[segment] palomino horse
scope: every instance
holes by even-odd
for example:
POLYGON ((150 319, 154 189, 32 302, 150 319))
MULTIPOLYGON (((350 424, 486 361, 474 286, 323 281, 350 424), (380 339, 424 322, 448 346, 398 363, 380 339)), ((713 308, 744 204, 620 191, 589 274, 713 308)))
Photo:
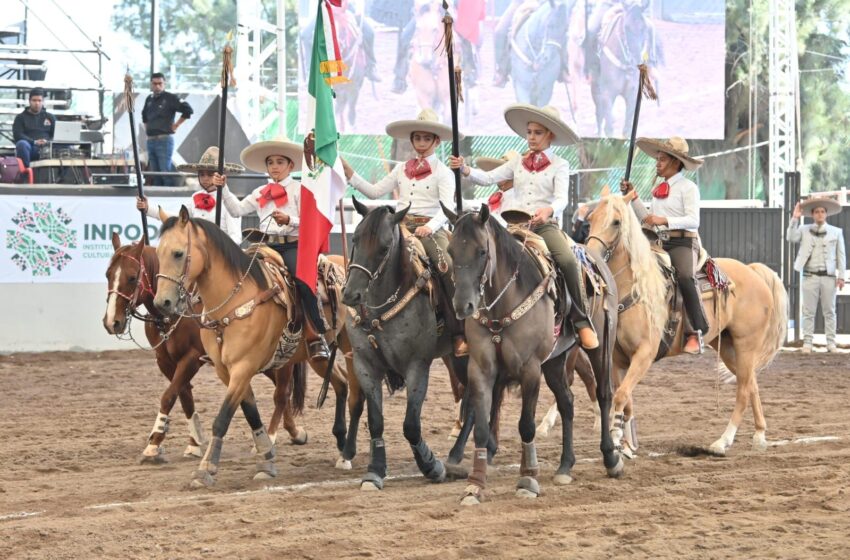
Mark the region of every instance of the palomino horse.
POLYGON ((513 82, 517 102, 541 106, 549 105, 551 99, 555 82, 560 76, 565 65, 565 44, 567 40, 568 16, 566 2, 559 0, 550 0, 540 4, 536 10, 511 33, 511 78, 513 82))
MULTIPOLYGON (((604 250, 610 269, 614 271, 623 310, 620 316, 614 360, 616 368, 628 370, 614 397, 614 441, 619 446, 625 428, 632 419, 629 407, 633 390, 646 373, 656 357, 668 319, 666 283, 650 245, 633 211, 621 196, 609 196, 602 199, 590 216, 590 234, 587 242, 604 250), (625 300, 631 300, 632 304, 624 305, 625 300)), ((712 453, 723 455, 731 446, 748 403, 752 405, 755 424, 753 446, 758 449, 766 448, 765 423, 756 378, 757 371, 769 364, 784 342, 787 322, 787 302, 782 282, 776 274, 760 262, 747 265, 732 259, 716 259, 716 263, 734 284, 728 292, 716 290, 702 294, 706 302, 706 315, 711 329, 704 338, 717 351, 725 364, 737 377, 737 396, 731 419, 724 434, 708 448, 712 453)), ((683 327, 681 322, 666 356, 681 353, 683 327)))
MULTIPOLYGON (((155 350, 157 365, 169 383, 161 398, 159 412, 141 459, 142 463, 165 463, 163 443, 170 426, 169 415, 178 396, 189 424, 190 442, 184 452, 184 457, 202 457, 201 446, 207 443, 199 415, 195 412, 191 381, 203 362, 200 358, 205 354, 200 335, 200 327, 195 320, 178 318, 172 324, 152 305, 157 285, 158 263, 155 248, 138 243, 121 247, 118 234, 113 233, 112 242, 115 251, 107 271, 108 288, 107 309, 103 320, 104 326, 109 334, 120 335, 128 329, 130 317, 137 317, 145 322, 145 333, 149 343, 155 350), (148 311, 146 316, 138 314, 137 309, 141 305, 148 311)), ((275 409, 269 430, 273 442, 281 417, 293 443, 299 445, 307 442, 307 431, 296 424, 295 417, 302 412, 306 388, 306 375, 302 367, 294 373, 291 365, 266 373, 276 386, 274 399, 275 409)))
MULTIPOLYGON (((191 483, 196 487, 211 486, 218 468, 224 437, 239 404, 251 428, 259 458, 256 479, 276 476, 274 448, 260 417, 250 383, 256 374, 272 367, 303 362, 309 355, 300 330, 292 317, 293 303, 288 293, 272 276, 256 252, 252 258, 211 222, 191 218, 183 206, 178 217, 161 216, 163 223, 157 253, 162 281, 153 302, 161 312, 171 314, 185 312, 189 286, 196 286, 204 306, 201 340, 220 378, 227 386, 226 396, 213 425, 213 437, 191 483)), ((349 346, 342 332, 344 310, 341 305, 330 318, 333 327, 326 336, 346 353, 349 346)), ((351 380, 353 376, 343 374, 335 363, 333 380, 342 378, 341 387, 337 388, 337 410, 344 406, 345 377, 351 380)), ((340 450, 345 443, 344 412, 335 419, 334 433, 340 450), (342 424, 341 434, 337 425, 342 424)), ((325 371, 326 361, 310 362, 315 371, 325 371)))
POLYGON ((383 433, 382 384, 384 379, 392 390, 407 386, 407 407, 403 427, 404 435, 411 447, 417 465, 426 478, 434 482, 443 482, 447 476, 444 464, 435 457, 422 436, 420 414, 427 391, 431 362, 438 357, 448 357, 445 364, 464 382, 467 359, 453 358, 451 339, 447 332, 440 335, 432 303, 429 285, 430 272, 425 266, 416 266, 412 246, 413 238, 404 238, 401 225, 410 207, 397 211, 383 205, 371 210, 354 198, 355 208, 364 218, 354 232, 348 276, 342 301, 355 312, 347 318, 347 331, 354 349, 355 370, 367 404, 368 425, 371 439, 371 459, 360 487, 365 490, 382 489, 387 470, 383 433))
MULTIPOLYGON (((476 447, 472 471, 462 504, 479 504, 486 484, 487 454, 485 447, 489 438, 489 423, 494 389, 507 384, 519 384, 521 388, 522 406, 519 428, 522 444, 522 458, 516 494, 525 497, 537 497, 541 491, 536 478, 539 473, 535 445, 535 411, 538 397, 541 371, 556 397, 563 424, 562 455, 554 480, 556 484, 566 484, 572 481, 570 473, 575 461, 572 440, 573 396, 566 384, 564 369, 568 348, 575 342, 564 333, 556 338, 555 301, 551 288, 555 269, 544 275, 526 247, 528 236, 522 244, 491 216, 485 204, 479 212, 456 216, 444 206, 443 211, 456 228, 448 249, 453 261, 456 286, 453 302, 457 317, 466 319, 465 328, 470 350, 468 373, 469 400, 474 412, 474 438, 476 447)), ((612 442, 608 427, 611 392, 609 383, 616 317, 613 311, 617 295, 609 294, 592 306, 591 317, 602 337, 602 345, 589 353, 596 377, 602 424, 601 445, 603 460, 609 476, 618 477, 623 473, 623 462, 612 442)), ((614 285, 605 266, 600 267, 606 286, 614 285)), ((568 293, 563 289, 562 306, 569 310, 568 293)))

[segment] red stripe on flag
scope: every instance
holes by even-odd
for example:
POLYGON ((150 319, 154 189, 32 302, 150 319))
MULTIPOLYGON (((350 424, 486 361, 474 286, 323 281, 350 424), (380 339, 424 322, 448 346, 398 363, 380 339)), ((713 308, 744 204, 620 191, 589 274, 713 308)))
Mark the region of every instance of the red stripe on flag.
POLYGON ((316 293, 318 277, 317 264, 319 254, 329 252, 329 236, 333 225, 318 208, 316 200, 312 191, 302 185, 301 189, 300 210, 299 239, 297 256, 296 277, 304 282, 312 291, 316 293))
MULTIPOLYGON (((341 61, 342 59, 340 52, 334 20, 332 11, 329 5, 325 4, 327 10, 329 21, 331 28, 331 34, 333 39, 333 43, 334 55, 333 59, 341 61)), ((342 72, 339 73, 341 76, 342 72)))

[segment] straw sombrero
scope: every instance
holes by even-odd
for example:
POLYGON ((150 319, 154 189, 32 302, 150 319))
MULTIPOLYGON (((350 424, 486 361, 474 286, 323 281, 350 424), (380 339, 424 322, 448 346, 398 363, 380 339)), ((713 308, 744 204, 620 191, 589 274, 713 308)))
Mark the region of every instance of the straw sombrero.
MULTIPOLYGON (((219 147, 213 146, 208 148, 201 156, 198 163, 186 164, 177 165, 177 170, 187 172, 210 171, 218 171, 219 147)), ((225 162, 224 167, 225 173, 231 175, 242 173, 245 169, 242 165, 225 162)))
POLYGON ((275 155, 281 155, 290 159, 294 164, 293 171, 297 171, 301 169, 303 153, 303 149, 302 145, 294 143, 283 137, 274 140, 258 142, 247 147, 242 151, 240 157, 242 162, 248 169, 261 173, 267 173, 266 159, 270 156, 275 155))
MULTIPOLYGON (((412 132, 425 132, 433 134, 437 136, 442 140, 451 141, 452 131, 451 127, 440 122, 437 113, 431 109, 423 109, 419 114, 415 120, 400 120, 389 123, 386 127, 386 131, 388 135, 394 138, 408 140, 412 132)), ((459 138, 463 138, 463 134, 459 134, 459 138)))
POLYGON ((516 157, 520 157, 520 154, 514 150, 508 150, 501 158, 481 157, 476 158, 475 162, 475 166, 483 171, 488 172, 500 166, 516 157))
POLYGON ((703 160, 689 156, 689 147, 685 139, 677 136, 672 136, 669 140, 665 141, 648 138, 638 138, 636 144, 641 150, 654 159, 657 159, 659 153, 665 153, 678 160, 684 164, 686 170, 693 171, 697 169, 703 164, 703 160))
POLYGON ((841 205, 834 199, 824 196, 812 196, 801 203, 801 209, 804 214, 809 214, 816 208, 820 207, 825 209, 828 217, 829 216, 841 213, 841 205))
POLYGON ((536 122, 555 134, 551 145, 567 145, 579 142, 580 138, 572 129, 561 120, 559 111, 551 105, 541 108, 528 104, 515 104, 507 107, 504 111, 504 117, 509 127, 517 134, 524 138, 527 134, 527 126, 529 122, 536 122))

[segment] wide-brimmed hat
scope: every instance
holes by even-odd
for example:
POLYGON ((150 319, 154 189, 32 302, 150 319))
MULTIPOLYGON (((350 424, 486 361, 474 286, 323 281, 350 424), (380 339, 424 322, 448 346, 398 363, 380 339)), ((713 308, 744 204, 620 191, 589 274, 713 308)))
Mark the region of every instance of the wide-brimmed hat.
MULTIPOLYGON (((178 165, 177 170, 187 172, 210 171, 218 171, 219 148, 215 146, 210 146, 206 150, 199 159, 198 163, 190 163, 178 165)), ((243 173, 245 169, 241 164, 229 163, 225 162, 224 167, 224 173, 231 175, 243 173)))
POLYGON ((516 133, 525 139, 527 132, 527 126, 529 122, 534 122, 543 126, 555 135, 551 145, 567 145, 579 142, 580 138, 560 117, 558 109, 551 105, 540 108, 529 104, 515 104, 507 107, 504 111, 504 117, 509 127, 516 133))
POLYGON ((841 204, 834 199, 826 196, 811 196, 806 200, 801 202, 801 209, 804 214, 810 214, 816 208, 820 207, 825 209, 827 213, 827 216, 838 214, 841 212, 841 204))
POLYGON ((523 210, 515 209, 509 209, 501 212, 502 219, 509 224, 524 224, 530 222, 533 216, 529 213, 523 210))
MULTIPOLYGON (((413 132, 425 132, 433 134, 445 141, 451 141, 452 137, 452 128, 440 122, 439 117, 435 111, 431 109, 423 109, 415 120, 400 120, 389 123, 386 127, 386 133, 394 138, 408 140, 413 132)), ((459 139, 463 138, 463 134, 459 134, 459 139)))
POLYGON ((284 137, 273 140, 258 142, 247 147, 242 151, 240 157, 242 162, 248 169, 261 173, 267 173, 266 159, 270 156, 275 155, 285 156, 294 163, 293 171, 297 171, 301 169, 303 154, 303 149, 302 145, 292 142, 284 137))
POLYGON ((657 159, 659 153, 665 153, 683 163, 686 170, 693 171, 697 169, 703 164, 703 160, 689 156, 689 146, 685 139, 677 136, 673 136, 667 141, 648 138, 638 138, 636 142, 637 146, 644 152, 652 158, 657 159))
POLYGON ((475 166, 483 171, 488 172, 498 167, 515 158, 520 156, 519 152, 513 150, 509 150, 500 158, 485 157, 483 156, 476 158, 475 162, 475 166))

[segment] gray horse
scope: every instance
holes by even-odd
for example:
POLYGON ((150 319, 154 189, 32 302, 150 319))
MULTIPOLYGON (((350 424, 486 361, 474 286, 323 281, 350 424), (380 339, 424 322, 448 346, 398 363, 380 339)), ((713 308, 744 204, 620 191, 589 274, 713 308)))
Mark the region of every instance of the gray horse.
POLYGON ((383 437, 382 384, 386 382, 391 391, 407 386, 407 406, 403 427, 404 435, 411 447, 416 462, 423 475, 432 482, 443 482, 448 473, 443 463, 435 457, 422 436, 420 416, 428 385, 430 365, 435 358, 448 356, 446 363, 465 384, 467 358, 453 358, 451 338, 447 332, 440 333, 435 313, 426 287, 429 272, 416 273, 412 261, 414 256, 402 235, 401 224, 409 208, 398 211, 384 205, 371 210, 354 198, 354 207, 364 218, 354 232, 349 268, 342 301, 357 314, 347 317, 348 334, 353 348, 355 371, 367 404, 368 424, 371 441, 371 456, 366 475, 362 479, 361 490, 382 489, 387 472, 386 455, 383 437))
MULTIPOLYGON (((561 462, 554 479, 556 484, 567 484, 572 480, 570 473, 575 461, 572 437, 573 395, 566 383, 564 368, 568 350, 575 342, 573 333, 555 334, 555 304, 550 290, 552 278, 543 274, 520 242, 491 217, 487 206, 483 205, 478 213, 467 213, 459 217, 444 207, 443 211, 456 228, 448 249, 453 261, 456 286, 453 304, 458 317, 464 318, 470 356, 467 374, 469 403, 473 409, 475 450, 472 470, 462 503, 471 505, 480 503, 486 484, 489 425, 494 389, 515 383, 521 387, 522 407, 519 428, 522 444, 522 457, 516 495, 536 498, 541 491, 536 478, 539 472, 535 446, 535 412, 539 390, 541 371, 554 394, 563 422, 561 462)), ((615 338, 617 293, 609 291, 599 301, 600 305, 591 304, 591 317, 602 338, 601 347, 587 352, 596 376, 598 401, 601 412, 601 448, 604 464, 610 477, 621 476, 624 466, 609 433, 609 412, 612 398, 610 383, 611 359, 615 338)), ((612 276, 600 258, 598 268, 607 287, 615 285, 612 276)), ((559 291, 563 299, 569 297, 565 289, 559 291)), ((570 309, 568 301, 561 308, 570 309)))
POLYGON ((512 35, 511 44, 511 78, 513 82, 517 102, 541 106, 548 105, 552 96, 554 85, 565 66, 565 46, 568 28, 568 8, 565 2, 551 0, 539 6, 533 14, 528 17, 512 35))

